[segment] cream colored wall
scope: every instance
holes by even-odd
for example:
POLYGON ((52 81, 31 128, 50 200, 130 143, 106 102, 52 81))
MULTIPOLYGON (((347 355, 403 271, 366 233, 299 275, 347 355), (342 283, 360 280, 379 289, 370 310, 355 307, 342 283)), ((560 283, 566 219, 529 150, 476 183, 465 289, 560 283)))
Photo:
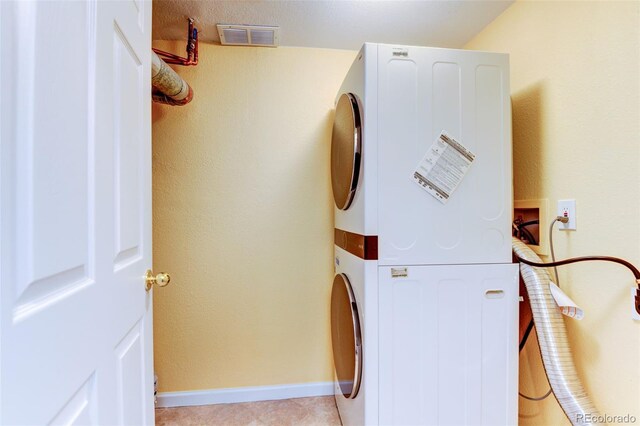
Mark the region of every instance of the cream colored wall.
MULTIPOLYGON (((564 257, 592 254, 608 254, 624 257, 640 267, 640 2, 530 2, 520 1, 510 7, 468 44, 467 48, 510 53, 513 115, 515 199, 548 198, 554 209, 558 199, 573 198, 577 200, 577 232, 555 232, 557 256, 564 257)), ((560 268, 561 286, 584 308, 586 315, 583 321, 566 320, 578 372, 601 413, 612 415, 632 414, 640 422, 640 323, 631 321, 630 289, 634 280, 628 271, 616 265, 591 263, 560 268)), ((548 388, 535 341, 530 341, 521 358, 520 387, 523 392, 536 396, 544 394, 548 388)), ((567 422, 555 399, 549 398, 541 403, 520 400, 520 421, 522 425, 562 424, 567 422)))
MULTIPOLYGON (((328 304, 333 273, 333 216, 329 161, 333 100, 357 52, 321 49, 222 47, 201 43, 199 66, 179 69, 179 73, 194 87, 195 99, 184 107, 153 106, 153 189, 154 269, 170 272, 173 280, 168 287, 155 290, 154 313, 155 363, 161 392, 328 381, 332 380, 328 304)), ((156 42, 153 46, 182 53, 185 42, 156 42)))

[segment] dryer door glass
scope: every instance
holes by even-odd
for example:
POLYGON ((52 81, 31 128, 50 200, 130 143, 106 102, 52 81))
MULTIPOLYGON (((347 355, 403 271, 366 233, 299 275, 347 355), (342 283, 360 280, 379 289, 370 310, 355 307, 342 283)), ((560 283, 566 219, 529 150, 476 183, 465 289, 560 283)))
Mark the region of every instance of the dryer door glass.
POLYGON ((361 157, 361 118, 357 101, 354 95, 347 93, 343 93, 337 102, 332 135, 331 155, 332 189, 336 206, 342 210, 348 209, 352 202, 357 188, 361 157))
POLYGON ((361 332, 357 306, 353 291, 347 277, 343 274, 338 274, 334 279, 331 298, 331 314, 332 342, 334 363, 337 380, 342 394, 347 398, 355 398, 358 392, 361 380, 362 352, 361 332))

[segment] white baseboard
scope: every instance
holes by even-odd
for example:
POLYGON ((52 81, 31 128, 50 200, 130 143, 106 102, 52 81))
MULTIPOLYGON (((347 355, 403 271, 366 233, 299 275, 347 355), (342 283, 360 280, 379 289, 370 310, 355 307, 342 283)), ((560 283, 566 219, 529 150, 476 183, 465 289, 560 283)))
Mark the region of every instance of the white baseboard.
POLYGON ((194 391, 164 392, 158 393, 157 398, 157 407, 171 407, 218 404, 224 403, 252 402, 257 401, 333 395, 334 391, 333 382, 316 382, 314 383, 251 387, 216 389, 194 391))

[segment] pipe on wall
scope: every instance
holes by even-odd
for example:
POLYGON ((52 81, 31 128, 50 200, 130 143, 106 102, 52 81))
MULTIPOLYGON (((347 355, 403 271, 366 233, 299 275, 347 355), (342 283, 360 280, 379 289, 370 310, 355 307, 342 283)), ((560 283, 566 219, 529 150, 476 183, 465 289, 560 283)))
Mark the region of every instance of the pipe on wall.
POLYGON ((184 79, 183 79, 172 69, 154 52, 152 52, 152 85, 155 89, 152 95, 153 101, 167 104, 180 106, 185 105, 193 99, 193 90, 184 79))
MULTIPOLYGON (((529 297, 541 354, 546 375, 556 398, 572 425, 583 425, 597 424, 593 422, 601 418, 591 399, 587 394, 576 371, 568 341, 564 320, 553 298, 549 285, 551 279, 547 270, 520 263, 520 269, 529 297)), ((534 262, 541 262, 538 256, 527 246, 517 238, 512 238, 512 247, 515 254, 520 258, 534 262)))

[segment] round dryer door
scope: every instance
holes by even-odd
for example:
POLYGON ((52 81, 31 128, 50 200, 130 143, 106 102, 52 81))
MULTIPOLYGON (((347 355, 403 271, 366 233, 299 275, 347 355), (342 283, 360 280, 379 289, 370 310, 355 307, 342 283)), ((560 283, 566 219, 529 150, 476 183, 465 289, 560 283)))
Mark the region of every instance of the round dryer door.
POLYGON ((352 288, 346 275, 340 273, 334 278, 331 299, 331 327, 333 354, 335 370, 339 387, 345 398, 355 398, 358 392, 361 380, 362 368, 362 346, 360 325, 356 300, 352 288))
POLYGON ((339 209, 344 210, 348 209, 355 195, 360 170, 361 154, 361 118, 357 101, 354 95, 347 93, 343 93, 337 102, 332 134, 331 157, 332 186, 335 204, 339 209))

